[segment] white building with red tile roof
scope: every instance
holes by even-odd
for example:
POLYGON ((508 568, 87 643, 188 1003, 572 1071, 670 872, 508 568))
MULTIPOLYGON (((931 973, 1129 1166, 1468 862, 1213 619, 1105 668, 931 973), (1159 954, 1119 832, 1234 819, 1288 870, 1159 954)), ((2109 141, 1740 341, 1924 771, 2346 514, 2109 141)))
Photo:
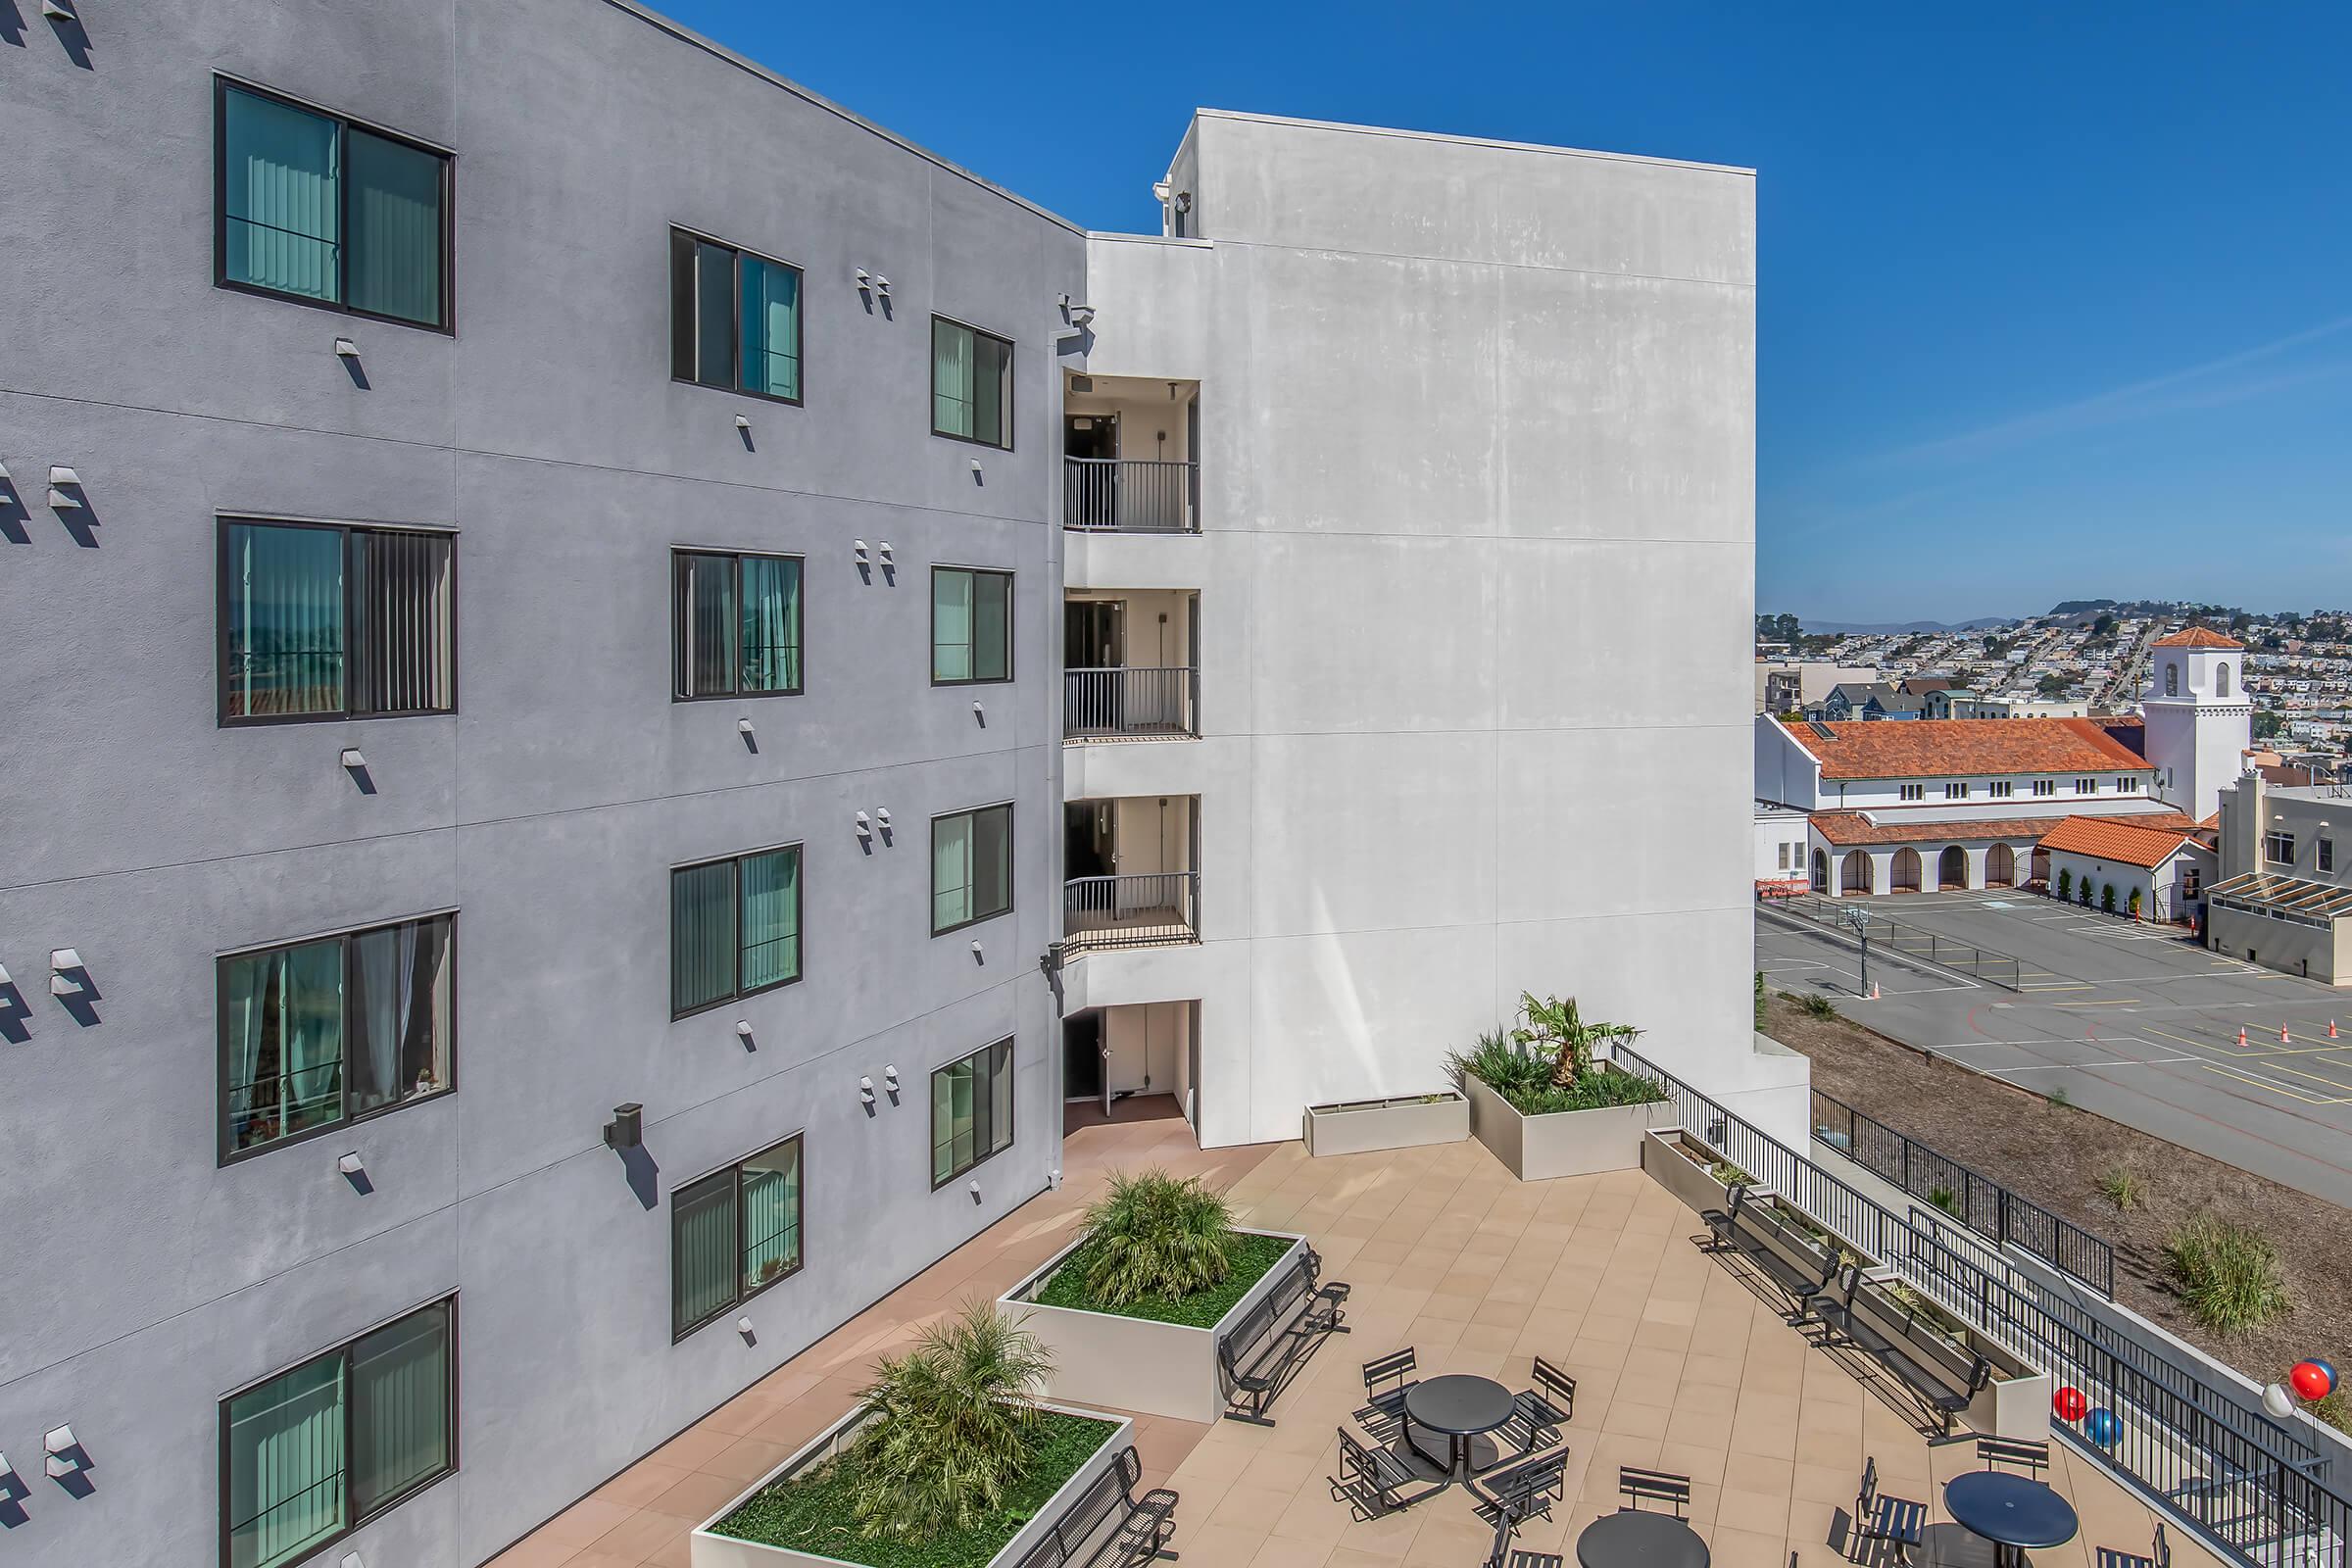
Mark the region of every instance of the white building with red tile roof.
POLYGON ((2144 752, 2156 774, 2154 787, 2158 796, 2193 817, 2202 819, 2217 810, 2221 791, 2235 784, 2251 742, 2252 706, 2243 683, 2245 648, 2240 642, 2199 625, 2151 642, 2151 681, 2141 700, 2145 727, 2144 752))

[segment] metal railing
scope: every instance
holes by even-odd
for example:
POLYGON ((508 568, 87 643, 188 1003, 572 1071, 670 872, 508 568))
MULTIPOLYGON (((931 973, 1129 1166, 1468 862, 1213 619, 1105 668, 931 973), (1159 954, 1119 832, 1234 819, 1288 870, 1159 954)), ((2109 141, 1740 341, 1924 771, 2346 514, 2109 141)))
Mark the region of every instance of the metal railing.
POLYGON ((1955 1318, 2114 1416, 2111 1442, 2092 1443, 2085 1425, 2060 1424, 2056 1428, 2076 1448, 2171 1512, 2246 1568, 2345 1568, 2352 1563, 2352 1501, 2327 1482, 2329 1460, 2313 1444, 2181 1359, 2148 1343, 2128 1339, 2047 1287, 1987 1269, 1930 1227, 1915 1225, 1627 1048, 1612 1053, 1619 1065, 1659 1080, 1686 1134, 1955 1318))
MULTIPOLYGON (((2013 992, 2021 990, 2022 964, 2017 956, 1975 947, 1907 923, 1884 912, 1874 898, 1869 908, 1868 938, 1876 948, 1901 956, 1919 958, 2013 992)), ((1769 906, 1772 910, 1849 937, 1852 929, 1843 923, 1842 912, 1851 900, 1831 900, 1816 894, 1773 901, 1769 906)))
POLYGON ((1066 881, 1064 915, 1065 951, 1073 955, 1101 949, 1194 943, 1200 941, 1197 921, 1198 872, 1183 871, 1076 877, 1066 881))
POLYGON ((1198 669, 1192 666, 1142 667, 1076 667, 1065 670, 1064 739, 1116 736, 1197 736, 1198 669))
POLYGON ((1200 532, 1198 464, 1187 461, 1065 458, 1064 524, 1067 528, 1097 531, 1194 533, 1200 532))
POLYGON ((1975 1233, 1996 1244, 2011 1245, 2112 1299, 2114 1293, 2114 1256, 2110 1243, 2022 1197, 1989 1178, 1828 1095, 1811 1092, 1812 1137, 1865 1169, 1950 1215, 1975 1233))

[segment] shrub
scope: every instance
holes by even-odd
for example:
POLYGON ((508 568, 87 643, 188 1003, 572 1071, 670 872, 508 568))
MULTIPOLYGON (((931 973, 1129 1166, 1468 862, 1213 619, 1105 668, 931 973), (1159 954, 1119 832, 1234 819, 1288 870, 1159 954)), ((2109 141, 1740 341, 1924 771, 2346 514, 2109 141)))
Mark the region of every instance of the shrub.
POLYGON ((1084 1219, 1091 1256, 1086 1280, 1090 1294, 1105 1305, 1120 1306, 1147 1297, 1182 1298, 1216 1285, 1230 1273, 1238 1245, 1227 1200, 1195 1178, 1177 1179, 1163 1172, 1148 1171, 1131 1177, 1113 1173, 1105 1196, 1087 1209, 1084 1219))
POLYGON ((1653 1102, 1667 1098, 1658 1081, 1611 1065, 1590 1068, 1570 1085, 1555 1082, 1555 1061, 1515 1048, 1510 1037, 1496 1031, 1482 1035, 1473 1052, 1449 1054, 1446 1065, 1458 1085, 1467 1077, 1478 1078, 1523 1115, 1653 1102))
POLYGON ((2051 1106, 2059 1108, 2070 1108, 2072 1103, 2070 1094, 2063 1085, 2057 1085, 2049 1091, 2046 1098, 2051 1106))
POLYGON ((2177 1293, 2191 1316, 2208 1329, 2222 1334, 2256 1328, 2288 1309, 2291 1304, 2272 1244, 2257 1231, 2204 1213, 2180 1226, 2167 1240, 2163 1249, 2177 1293))
POLYGON ((2143 1185, 2133 1170, 2127 1163, 2117 1162, 2097 1179, 2098 1190, 2120 1210, 2128 1210, 2141 1205, 2144 1200, 2143 1185))
POLYGON ((922 1540, 952 1529, 971 1529, 1002 1505, 1006 1488, 1018 1479, 1031 1454, 1030 1439, 1043 1415, 1034 1396, 1051 1367, 1051 1352, 988 1302, 974 1301, 959 1316, 928 1326, 906 1353, 881 1358, 859 1399, 874 1413, 842 1461, 852 1477, 855 1514, 863 1537, 922 1540))
POLYGON ((2316 1418, 2347 1434, 2352 1434, 2352 1400, 2348 1400, 2344 1391, 2340 1386, 2310 1405, 2311 1412, 2316 1418))
POLYGON ((2093 888, 2090 879, 2086 877, 2080 883, 2078 891, 2079 897, 2078 901, 2081 906, 2087 907, 2091 906, 2093 898, 2093 888))
POLYGON ((1954 1217, 1959 1217, 1959 1207, 1956 1194, 1948 1187, 1936 1186, 1929 1196, 1929 1202, 1934 1206, 1954 1217))
POLYGON ((2057 898, 2062 901, 2070 899, 2073 891, 2074 879, 2071 869, 2062 868, 2058 874, 2055 886, 2057 898))
POLYGON ((1754 975, 1753 1005, 1753 1027, 1759 1032, 1763 1030, 1766 1022, 1767 995, 1764 972, 1758 969, 1754 975))
POLYGON ((1827 995, 1816 993, 1800 998, 1800 1004, 1805 1014, 1818 1019, 1829 1019, 1840 1016, 1834 1003, 1827 995))
POLYGON ((1575 999, 1541 998, 1522 992, 1518 1024, 1509 1032, 1512 1045, 1525 1054, 1548 1054, 1553 1060, 1552 1083, 1568 1089, 1592 1071, 1593 1047, 1609 1041, 1637 1039, 1642 1031, 1633 1025, 1583 1022, 1575 999))
POLYGON ((2115 911, 2117 903, 2115 886, 2110 882, 2103 886, 2100 898, 2100 906, 2103 911, 2111 913, 2115 911))

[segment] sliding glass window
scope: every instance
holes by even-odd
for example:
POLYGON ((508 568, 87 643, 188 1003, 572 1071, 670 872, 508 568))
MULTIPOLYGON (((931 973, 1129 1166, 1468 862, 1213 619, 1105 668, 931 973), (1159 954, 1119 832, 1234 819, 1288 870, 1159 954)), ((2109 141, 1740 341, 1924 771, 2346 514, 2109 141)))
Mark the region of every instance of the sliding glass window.
POLYGON ((228 1568, 283 1568, 342 1538, 456 1469, 456 1298, 434 1303, 221 1401, 221 1562, 228 1568))
POLYGON ((671 229, 672 379, 796 403, 802 402, 802 273, 798 269, 684 231, 671 229))
POLYGON ((672 1196, 673 1339, 681 1339, 801 1268, 802 1173, 800 1137, 796 1135, 735 1165, 675 1189, 672 1196))
POLYGON ((392 321, 443 329, 448 326, 451 159, 442 152, 244 86, 217 78, 217 282, 224 286, 312 302, 392 321))
POLYGON ((1013 573, 963 567, 934 567, 933 574, 932 618, 932 678, 935 685, 1004 682, 1013 678, 1012 608, 1013 573))
POLYGON ((1012 808, 1010 803, 935 817, 932 823, 934 935, 939 935, 1008 912, 1012 907, 1012 808))
POLYGON ((1012 343, 949 318, 932 318, 934 433, 1005 450, 1012 449, 1012 343))
POLYGON ((218 602, 220 723, 229 724, 454 712, 454 535, 444 532, 222 518, 218 602))
POLYGON ((454 1085, 454 916, 444 914, 221 957, 218 961, 218 1034, 220 1093, 220 1159, 221 1163, 448 1092, 454 1085))
POLYGON ((671 954, 672 1018, 683 1017, 737 998, 788 984, 801 978, 801 846, 794 845, 673 869, 671 876, 671 954))
POLYGON ((1013 1144, 1013 1040, 1005 1039, 933 1071, 932 1078, 933 1185, 935 1189, 1013 1144))
POLYGON ((802 559, 791 557, 681 551, 673 551, 673 700, 686 702, 715 698, 799 694, 802 690, 802 559))

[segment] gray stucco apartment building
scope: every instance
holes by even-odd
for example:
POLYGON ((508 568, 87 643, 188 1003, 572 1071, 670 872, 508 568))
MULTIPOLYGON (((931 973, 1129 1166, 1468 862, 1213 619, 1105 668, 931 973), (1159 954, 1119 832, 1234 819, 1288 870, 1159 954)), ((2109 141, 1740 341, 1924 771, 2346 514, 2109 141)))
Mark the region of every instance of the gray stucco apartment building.
POLYGON ((1745 853, 1753 423, 1753 193, 1745 172, 1202 112, 1167 171, 1160 236, 1094 236, 624 1, 24 1, 0 8, 0 127, 11 279, 0 304, 0 1559, 51 1568, 333 1563, 471 1568, 1057 1179, 1064 1100, 1168 1092, 1207 1145, 1294 1136, 1305 1103, 1435 1086, 1439 1058, 1533 986, 1649 1029, 1648 1049, 1766 1118, 1802 1115, 1802 1093, 1749 1052, 1745 853))

